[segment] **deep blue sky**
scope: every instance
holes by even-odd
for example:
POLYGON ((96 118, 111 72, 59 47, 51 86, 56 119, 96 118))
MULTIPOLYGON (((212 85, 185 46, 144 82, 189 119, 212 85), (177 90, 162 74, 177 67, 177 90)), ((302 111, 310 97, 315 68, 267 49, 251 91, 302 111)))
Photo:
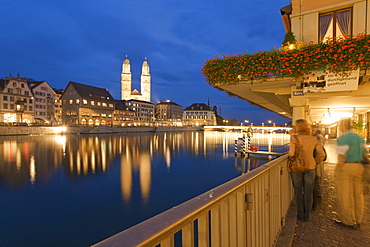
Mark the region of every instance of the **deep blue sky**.
POLYGON ((69 81, 107 88, 116 100, 120 98, 120 78, 122 62, 126 55, 130 58, 134 84, 133 88, 140 90, 139 84, 142 64, 146 56, 149 62, 152 79, 152 101, 157 104, 161 100, 171 100, 184 108, 194 103, 207 103, 209 98, 211 106, 222 107, 221 115, 226 119, 248 120, 257 124, 271 120, 279 124, 284 124, 290 120, 254 106, 235 97, 230 97, 208 85, 201 73, 201 68, 205 61, 220 53, 231 54, 246 52, 252 53, 262 50, 269 50, 275 46, 280 46, 285 34, 279 9, 289 4, 289 0, 168 0, 41 0, 34 1, 26 0, 2 0, 0 11, 1 15, 0 30, 0 53, 3 57, 0 61, 0 77, 16 76, 18 72, 24 77, 47 81, 54 88, 65 88, 69 81))

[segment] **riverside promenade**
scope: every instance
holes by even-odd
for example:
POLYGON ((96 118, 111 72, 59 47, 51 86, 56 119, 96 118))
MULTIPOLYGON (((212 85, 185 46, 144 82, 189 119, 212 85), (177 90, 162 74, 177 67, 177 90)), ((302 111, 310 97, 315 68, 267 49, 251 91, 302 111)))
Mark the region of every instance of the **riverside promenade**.
POLYGON ((282 234, 275 247, 286 247, 290 246, 297 247, 307 247, 312 246, 319 247, 338 246, 355 247, 370 246, 370 168, 366 166, 364 180, 364 202, 365 200, 364 216, 361 228, 356 230, 337 225, 334 221, 337 217, 337 207, 334 177, 337 160, 336 151, 336 140, 328 140, 325 145, 328 156, 327 160, 324 165, 324 175, 321 182, 322 198, 321 202, 312 212, 311 220, 308 222, 297 220, 295 202, 293 202, 289 210, 287 219, 282 234))

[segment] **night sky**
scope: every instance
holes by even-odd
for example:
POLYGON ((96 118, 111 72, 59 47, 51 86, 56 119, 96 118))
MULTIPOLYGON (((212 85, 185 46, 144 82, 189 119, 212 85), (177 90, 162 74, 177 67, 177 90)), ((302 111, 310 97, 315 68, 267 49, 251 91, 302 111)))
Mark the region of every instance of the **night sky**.
POLYGON ((152 82, 152 102, 156 104, 163 100, 170 100, 185 108, 194 103, 208 103, 221 109, 221 116, 227 119, 236 119, 241 122, 247 119, 256 125, 271 120, 277 124, 286 124, 289 120, 268 111, 263 110, 235 97, 230 97, 207 84, 201 72, 203 64, 208 60, 221 53, 225 54, 252 53, 280 46, 285 34, 279 9, 289 4, 289 0, 261 0, 257 1, 243 0, 133 0, 39 0, 35 1, 23 0, 2 0, 0 11, 1 15, 0 50, 2 57, 0 64, 0 77, 7 77, 10 73, 40 81, 47 81, 52 88, 64 89, 69 81, 73 81, 98 87, 107 88, 114 98, 120 99, 120 76, 123 61, 127 55, 131 62, 131 69, 133 80, 133 89, 141 90, 139 85, 142 63, 146 57, 149 63, 152 82))

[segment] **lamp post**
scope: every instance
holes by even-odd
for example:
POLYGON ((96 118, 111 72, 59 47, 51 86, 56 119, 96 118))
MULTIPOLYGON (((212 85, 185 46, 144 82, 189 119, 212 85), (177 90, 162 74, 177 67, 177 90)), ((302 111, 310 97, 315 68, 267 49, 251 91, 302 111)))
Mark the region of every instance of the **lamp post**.
POLYGON ((249 120, 244 120, 244 121, 248 127, 249 124, 249 120))
POLYGON ((268 120, 268 122, 271 126, 272 121, 270 120, 268 120))

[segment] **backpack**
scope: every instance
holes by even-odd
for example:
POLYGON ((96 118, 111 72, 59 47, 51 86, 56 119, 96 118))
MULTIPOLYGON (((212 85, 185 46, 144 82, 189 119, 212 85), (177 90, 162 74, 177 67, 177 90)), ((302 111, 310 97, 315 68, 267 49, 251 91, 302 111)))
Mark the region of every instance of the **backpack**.
POLYGON ((305 153, 299 140, 297 136, 298 135, 293 135, 297 142, 295 144, 295 152, 293 157, 288 157, 287 167, 289 172, 293 172, 298 173, 306 171, 309 169, 308 165, 306 161, 305 153))

